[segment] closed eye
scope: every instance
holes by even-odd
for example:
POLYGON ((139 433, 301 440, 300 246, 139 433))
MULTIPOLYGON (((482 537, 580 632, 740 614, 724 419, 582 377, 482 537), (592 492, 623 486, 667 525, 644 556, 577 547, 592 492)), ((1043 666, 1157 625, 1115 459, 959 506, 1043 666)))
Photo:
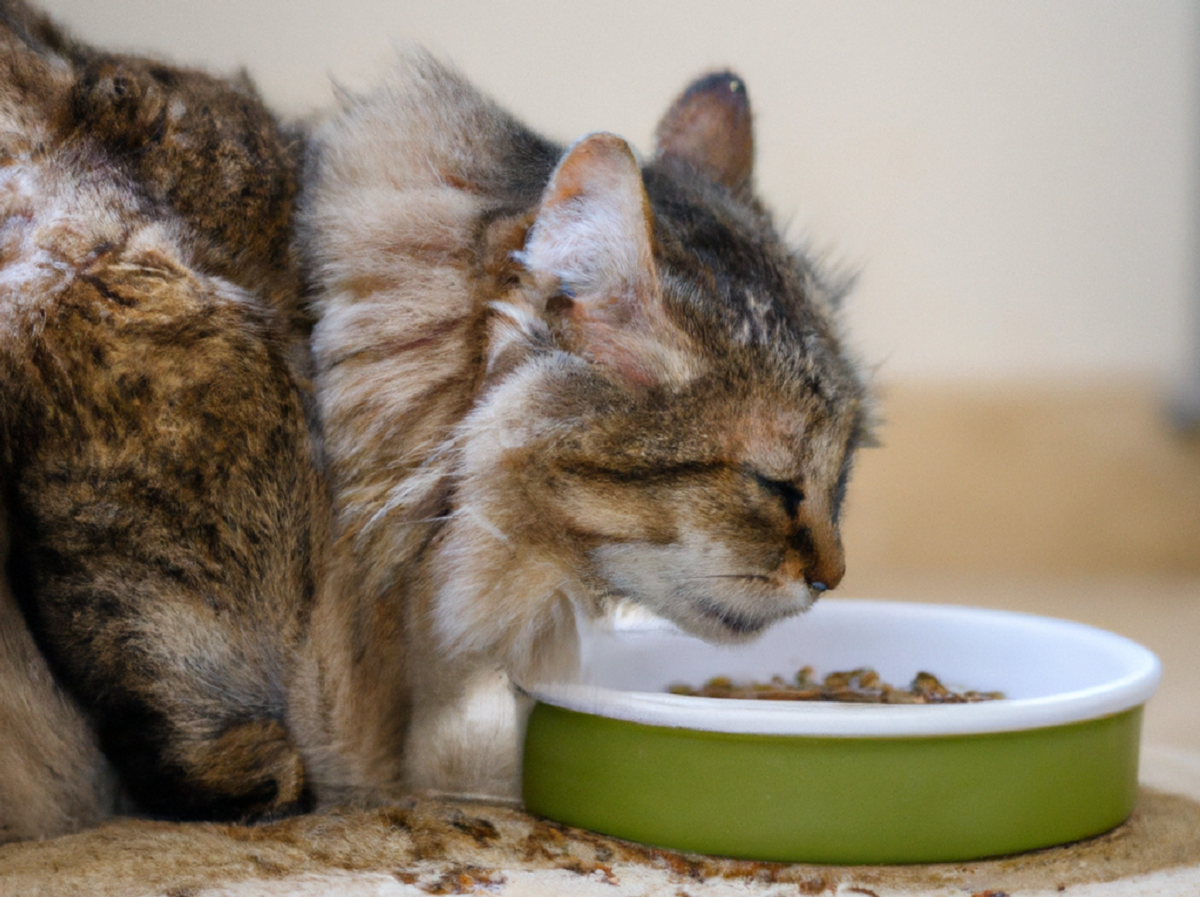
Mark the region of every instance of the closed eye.
POLYGON ((628 467, 619 467, 588 463, 561 463, 556 467, 564 474, 585 479, 599 478, 615 482, 642 484, 654 482, 677 481, 690 477, 703 475, 721 468, 720 463, 708 462, 678 462, 654 466, 634 464, 628 467))
POLYGON ((781 501, 788 517, 793 519, 798 516, 800 504, 804 501, 805 495, 794 483, 770 478, 752 469, 748 469, 748 473, 758 486, 781 501))

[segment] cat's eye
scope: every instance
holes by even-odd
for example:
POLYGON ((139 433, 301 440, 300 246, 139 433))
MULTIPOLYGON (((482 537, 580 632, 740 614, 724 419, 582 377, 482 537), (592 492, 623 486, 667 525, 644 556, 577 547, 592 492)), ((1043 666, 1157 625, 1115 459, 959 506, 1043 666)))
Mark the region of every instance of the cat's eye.
POLYGON ((794 483, 771 478, 753 469, 748 469, 748 473, 759 487, 778 498, 782 503, 788 518, 795 518, 799 512, 799 507, 805 498, 804 494, 794 483))

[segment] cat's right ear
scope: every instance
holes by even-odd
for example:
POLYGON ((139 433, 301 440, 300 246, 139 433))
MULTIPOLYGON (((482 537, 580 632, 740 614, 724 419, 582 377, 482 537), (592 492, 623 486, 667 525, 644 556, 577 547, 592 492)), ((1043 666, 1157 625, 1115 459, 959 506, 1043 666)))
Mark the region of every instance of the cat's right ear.
POLYGON ((652 252, 653 219, 638 163, 627 143, 615 134, 595 133, 580 140, 565 153, 546 188, 522 251, 514 256, 532 275, 541 299, 540 311, 564 348, 611 371, 629 383, 646 385, 687 375, 689 368, 678 331, 666 318, 652 252))
POLYGON ((733 72, 723 71, 707 75, 694 81, 672 105, 657 127, 658 157, 677 159, 736 192, 746 192, 750 186, 753 166, 754 146, 750 106, 744 81, 733 72))

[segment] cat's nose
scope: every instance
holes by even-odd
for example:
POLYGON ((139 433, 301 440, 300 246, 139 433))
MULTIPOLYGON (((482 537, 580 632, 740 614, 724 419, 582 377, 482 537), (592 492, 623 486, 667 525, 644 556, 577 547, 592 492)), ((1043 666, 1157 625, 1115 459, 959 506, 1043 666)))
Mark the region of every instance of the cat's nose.
POLYGON ((830 522, 809 520, 800 522, 788 538, 789 546, 781 571, 784 576, 794 580, 802 577, 809 588, 818 593, 833 589, 841 582, 845 571, 844 551, 836 527, 830 522))
POLYGON ((830 558, 826 554, 815 559, 815 563, 811 564, 805 573, 805 579, 811 589, 817 592, 823 592, 834 589, 841 581, 845 572, 845 567, 840 544, 838 544, 836 558, 830 558))
POLYGON ((820 593, 836 588, 843 578, 845 571, 845 560, 843 547, 838 533, 831 523, 822 522, 810 525, 808 529, 810 536, 810 548, 804 572, 805 581, 813 591, 820 593))

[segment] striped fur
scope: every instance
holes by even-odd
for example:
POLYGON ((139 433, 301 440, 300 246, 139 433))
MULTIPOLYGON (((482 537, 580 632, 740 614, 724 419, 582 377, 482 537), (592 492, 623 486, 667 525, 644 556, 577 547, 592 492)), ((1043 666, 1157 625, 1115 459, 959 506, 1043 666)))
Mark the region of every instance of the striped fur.
POLYGON ((854 449, 868 437, 869 396, 837 333, 836 296, 813 264, 783 241, 753 191, 751 113, 741 80, 722 72, 695 81, 664 116, 653 156, 641 160, 621 137, 592 133, 565 147, 535 135, 426 53, 407 51, 379 91, 344 101, 308 138, 294 243, 298 136, 274 123, 243 79, 226 80, 78 45, 17 0, 0 0, 0 529, 8 565, 0 600, 0 758, 0 838, 64 832, 112 813, 119 786, 141 810, 191 818, 263 818, 320 803, 387 801, 417 790, 513 795, 521 715, 510 686, 574 664, 576 616, 601 617, 622 600, 641 604, 707 640, 746 640, 836 586, 844 567, 838 520, 854 449))
POLYGON ((329 691, 353 696, 354 706, 325 717, 323 735, 347 794, 377 786, 510 794, 516 780, 512 709, 503 676, 524 680, 573 663, 574 614, 601 615, 619 599, 641 603, 706 639, 741 640, 806 607, 843 575, 838 515, 854 448, 866 437, 869 405, 864 384, 843 349, 835 321, 836 298, 812 263, 783 242, 751 189, 752 140, 745 89, 736 76, 721 72, 694 83, 662 120, 657 155, 642 163, 621 137, 595 133, 564 149, 534 134, 427 54, 411 50, 379 90, 347 101, 313 136, 300 230, 302 253, 316 290, 315 382, 335 498, 337 602, 316 617, 314 640, 327 646, 321 669, 340 671, 329 691), (499 709, 481 714, 490 689, 499 709))
POLYGON ((248 85, 129 57, 113 56, 70 41, 20 2, 0 3, 0 519, 6 580, 0 599, 0 757, 0 839, 57 834, 111 814, 116 794, 102 748, 136 808, 166 815, 205 818, 256 818, 311 806, 313 790, 289 726, 288 696, 328 549, 328 502, 309 417, 298 277, 290 243, 297 168, 287 142, 248 85))

